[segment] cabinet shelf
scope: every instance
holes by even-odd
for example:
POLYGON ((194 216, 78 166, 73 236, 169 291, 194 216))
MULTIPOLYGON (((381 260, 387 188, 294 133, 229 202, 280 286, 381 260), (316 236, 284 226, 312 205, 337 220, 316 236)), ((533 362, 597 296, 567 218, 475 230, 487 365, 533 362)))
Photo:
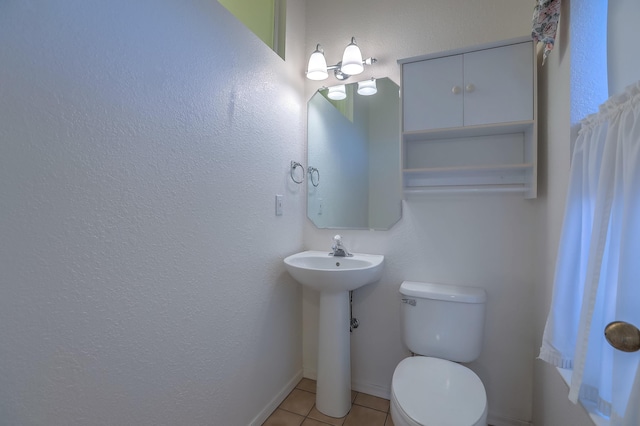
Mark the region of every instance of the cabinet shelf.
POLYGON ((466 173, 469 174, 486 174, 503 173, 513 171, 520 171, 532 169, 532 163, 521 163, 519 164, 506 164, 494 165, 472 166, 433 167, 427 168, 403 169, 404 176, 411 176, 418 177, 422 176, 456 174, 466 173))
POLYGON ((519 121, 507 123, 503 123, 479 125, 460 127, 403 132, 403 141, 408 142, 427 141, 432 140, 451 139, 472 137, 531 132, 535 123, 532 119, 525 121, 519 121))
POLYGON ((438 167, 403 170, 404 188, 409 189, 436 187, 459 187, 476 185, 482 187, 508 185, 517 185, 523 192, 529 175, 533 173, 533 165, 529 163, 516 164, 472 166, 438 167))
POLYGON ((444 186, 416 187, 404 188, 404 195, 414 195, 447 194, 461 194, 484 193, 524 193, 528 191, 528 188, 522 184, 506 184, 504 185, 472 185, 474 186, 466 185, 444 186))

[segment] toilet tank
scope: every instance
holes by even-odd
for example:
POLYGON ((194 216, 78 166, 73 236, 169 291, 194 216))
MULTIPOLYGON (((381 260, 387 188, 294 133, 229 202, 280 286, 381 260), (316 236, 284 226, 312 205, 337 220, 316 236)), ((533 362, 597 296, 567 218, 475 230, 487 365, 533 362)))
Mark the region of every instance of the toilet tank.
POLYGON ((453 285, 406 281, 401 284, 400 291, 402 296, 401 317, 403 339, 409 350, 416 354, 450 360, 457 362, 469 362, 477 359, 481 351, 483 339, 486 296, 485 289, 453 285))

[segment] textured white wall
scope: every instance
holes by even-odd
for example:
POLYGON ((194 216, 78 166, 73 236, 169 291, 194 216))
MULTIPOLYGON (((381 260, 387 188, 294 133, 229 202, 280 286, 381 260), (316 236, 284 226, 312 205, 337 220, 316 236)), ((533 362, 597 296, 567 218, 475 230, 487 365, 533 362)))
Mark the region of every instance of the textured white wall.
POLYGON ((570 13, 563 14, 564 19, 571 19, 570 28, 572 43, 570 48, 571 52, 571 73, 570 77, 571 87, 570 110, 572 126, 576 126, 585 116, 597 112, 600 105, 608 99, 607 56, 607 1, 599 0, 586 0, 570 2, 570 13))
MULTIPOLYGON (((406 354, 400 335, 398 288, 403 280, 431 281, 484 287, 488 293, 485 345, 480 359, 471 365, 487 386, 491 424, 522 424, 531 420, 533 363, 535 355, 532 296, 537 281, 535 262, 537 225, 535 215, 537 200, 525 200, 519 195, 457 196, 409 199, 404 205, 403 219, 389 232, 355 231, 341 231, 347 247, 353 251, 384 254, 386 258, 384 276, 379 283, 357 290, 354 295, 354 313, 362 325, 352 334, 352 379, 357 389, 388 396, 391 377, 395 366, 406 354)), ((493 0, 474 2, 458 0, 444 2, 419 0, 377 1, 357 0, 346 2, 326 0, 307 3, 307 51, 311 52, 317 43, 322 43, 328 62, 337 62, 351 35, 355 36, 365 56, 374 55, 381 61, 368 71, 376 77, 390 76, 399 83, 397 59, 522 36, 530 33, 532 6, 531 1, 493 0)), ((304 371, 309 376, 315 375, 317 322, 317 296, 311 291, 303 290, 304 342, 304 371)), ((333 232, 317 230, 308 220, 305 224, 305 247, 311 249, 329 249, 333 232)), ((308 96, 318 87, 318 83, 308 82, 305 88, 308 96)))
POLYGON ((283 270, 281 258, 301 248, 304 213, 304 191, 288 179, 289 162, 304 157, 303 43, 304 3, 290 0, 287 62, 282 61, 215 1, 191 0, 38 1, 0 3, 0 361, 0 425, 248 425, 301 371, 300 288, 283 270), (274 194, 285 194, 285 216, 274 216, 274 194))

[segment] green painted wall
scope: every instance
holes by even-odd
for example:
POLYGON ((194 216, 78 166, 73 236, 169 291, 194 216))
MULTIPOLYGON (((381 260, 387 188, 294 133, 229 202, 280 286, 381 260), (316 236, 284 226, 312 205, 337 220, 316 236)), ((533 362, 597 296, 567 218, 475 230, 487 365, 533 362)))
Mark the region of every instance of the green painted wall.
POLYGON ((217 0, 225 7, 271 48, 284 58, 284 54, 285 0, 217 0))

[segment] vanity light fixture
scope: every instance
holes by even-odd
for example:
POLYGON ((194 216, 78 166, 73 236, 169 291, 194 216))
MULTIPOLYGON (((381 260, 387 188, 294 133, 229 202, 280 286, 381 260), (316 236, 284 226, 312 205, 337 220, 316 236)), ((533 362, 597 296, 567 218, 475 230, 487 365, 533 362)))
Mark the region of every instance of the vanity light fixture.
POLYGON ((339 80, 347 80, 350 76, 362 73, 364 70, 364 65, 370 65, 378 61, 373 57, 363 60, 361 52, 356 43, 355 37, 352 37, 351 42, 345 49, 342 60, 335 65, 327 66, 323 49, 319 43, 309 59, 306 75, 308 79, 315 80, 323 80, 328 78, 328 70, 333 70, 335 77, 339 80))
POLYGON ((347 95, 346 94, 346 86, 343 84, 335 86, 333 86, 329 87, 327 96, 329 99, 336 100, 341 100, 346 99, 347 95))
POLYGON ((358 86, 357 93, 364 96, 368 96, 373 95, 377 93, 377 89, 376 82, 375 78, 371 78, 371 79, 358 82, 358 86))

